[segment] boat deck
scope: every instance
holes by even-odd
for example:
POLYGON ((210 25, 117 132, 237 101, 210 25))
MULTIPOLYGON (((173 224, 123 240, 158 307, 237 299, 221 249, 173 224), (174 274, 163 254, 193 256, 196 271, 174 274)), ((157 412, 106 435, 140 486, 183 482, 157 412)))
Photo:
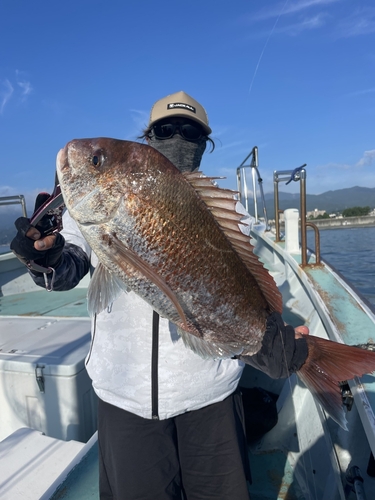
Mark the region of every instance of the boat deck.
MULTIPOLYGON (((284 387, 278 401, 279 422, 262 440, 250 448, 250 459, 253 482, 250 490, 253 500, 280 500, 286 498, 290 500, 333 500, 345 498, 341 485, 332 495, 325 486, 329 480, 333 486, 341 483, 336 476, 340 473, 331 450, 335 449, 342 467, 349 465, 349 461, 359 466, 364 476, 371 451, 375 451, 375 377, 367 375, 356 381, 351 386, 356 405, 354 411, 348 413, 349 427, 353 431, 348 433, 333 428, 334 443, 327 437, 326 423, 309 392, 295 378, 286 384, 282 381, 264 381, 264 375, 257 371, 252 373, 248 387, 260 386, 272 391, 273 383, 284 387), (340 449, 345 450, 346 456, 340 455, 340 449)), ((283 295, 285 320, 294 326, 304 323, 308 325, 312 334, 351 344, 366 344, 373 341, 375 336, 374 326, 375 318, 372 308, 347 286, 344 280, 329 267, 309 267, 303 272, 300 267, 300 255, 292 255, 284 251, 284 243, 275 243, 268 235, 259 237, 259 252, 276 281, 283 295), (342 286, 337 286, 338 280, 342 286)), ((48 321, 53 317, 64 323, 74 319, 84 323, 89 321, 86 302, 87 284, 83 284, 71 291, 50 293, 34 285, 29 277, 22 277, 9 260, 8 274, 1 284, 3 294, 0 298, 0 326, 16 320, 21 322, 48 321)), ((98 461, 96 445, 71 472, 55 493, 53 499, 66 499, 95 500, 99 498, 97 486, 98 461)), ((366 492, 375 491, 375 478, 365 477, 366 492)), ((310 256, 310 263, 314 263, 314 256, 310 256)), ((355 498, 349 495, 347 499, 355 498)))
MULTIPOLYGON (((275 447, 285 451, 292 466, 294 479, 298 481, 305 495, 318 485, 337 482, 339 488, 336 494, 341 498, 353 498, 344 493, 343 488, 337 480, 337 473, 342 474, 342 483, 345 484, 345 471, 354 464, 360 467, 367 494, 375 492, 375 478, 368 476, 366 472, 371 453, 375 454, 375 375, 366 375, 348 382, 354 399, 354 405, 351 411, 346 411, 349 433, 342 429, 323 413, 310 394, 294 375, 290 378, 278 400, 279 421, 276 427, 270 431, 254 450, 256 454, 274 453, 275 447), (298 435, 298 441, 293 437, 298 435)), ((353 289, 338 272, 328 265, 316 265, 315 256, 310 253, 307 267, 301 268, 301 254, 285 252, 285 242, 276 242, 272 233, 255 233, 258 254, 275 279, 283 296, 284 309, 283 316, 286 321, 294 326, 305 323, 310 328, 310 334, 351 345, 358 345, 372 349, 375 335, 375 317, 374 308, 353 289)), ((319 488, 311 498, 336 499, 334 493, 319 488)))
MULTIPOLYGON (((253 481, 253 486, 250 487, 251 498, 255 500, 280 500, 284 499, 293 500, 306 500, 296 482, 293 482, 293 469, 287 461, 284 453, 280 451, 275 451, 271 454, 261 455, 255 458, 250 456, 253 481)), ((79 464, 75 467, 61 484, 52 496, 50 500, 99 500, 98 485, 98 448, 96 443, 88 452, 79 464)))
POLYGON ((71 472, 50 498, 50 500, 99 500, 98 462, 98 444, 96 442, 84 457, 71 472))
MULTIPOLYGON (((341 280, 341 277, 328 271, 327 267, 317 268, 306 269, 307 275, 312 282, 321 299, 321 303, 317 307, 324 307, 328 313, 327 317, 331 318, 342 340, 349 345, 369 345, 370 350, 375 350, 375 339, 374 316, 369 304, 360 298, 354 299, 353 290, 342 280, 343 287, 337 287, 337 280, 341 280)), ((367 434, 370 446, 375 456, 375 376, 369 374, 349 382, 352 391, 367 434)), ((333 330, 331 340, 338 340, 333 330)), ((330 325, 325 325, 328 332, 330 325)))
POLYGON ((89 276, 85 277, 75 289, 66 291, 58 292, 48 292, 44 289, 34 284, 24 265, 18 261, 12 253, 8 252, 0 255, 0 265, 1 269, 0 280, 0 317, 7 317, 12 316, 21 317, 36 317, 40 316, 64 318, 89 318, 87 310, 87 289, 89 281, 89 276))
POLYGON ((42 289, 9 295, 0 297, 0 316, 17 316, 25 317, 29 316, 33 317, 37 316, 60 317, 75 317, 86 318, 88 317, 86 296, 87 292, 87 288, 75 288, 75 289, 63 292, 50 293, 42 289))

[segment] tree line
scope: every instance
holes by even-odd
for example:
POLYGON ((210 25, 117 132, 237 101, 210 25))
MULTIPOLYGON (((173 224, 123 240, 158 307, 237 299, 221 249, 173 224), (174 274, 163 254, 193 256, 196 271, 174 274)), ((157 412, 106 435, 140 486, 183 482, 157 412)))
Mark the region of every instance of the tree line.
MULTIPOLYGON (((344 217, 364 216, 369 215, 370 211, 371 213, 371 208, 368 206, 363 207, 357 206, 349 208, 343 210, 341 215, 344 217)), ((326 211, 325 213, 316 217, 315 219, 325 219, 330 217, 328 213, 326 211)), ((308 218, 312 219, 315 217, 311 216, 308 218)))

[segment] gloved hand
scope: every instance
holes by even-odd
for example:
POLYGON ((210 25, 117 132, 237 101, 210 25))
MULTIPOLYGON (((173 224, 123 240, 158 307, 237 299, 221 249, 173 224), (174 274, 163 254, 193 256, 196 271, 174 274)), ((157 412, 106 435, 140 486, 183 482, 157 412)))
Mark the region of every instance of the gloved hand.
POLYGON ((238 356, 239 359, 259 369, 274 379, 284 378, 299 370, 306 360, 308 355, 308 350, 307 343, 304 337, 308 334, 309 330, 306 326, 301 326, 294 328, 289 325, 285 325, 281 315, 274 311, 267 319, 266 326, 266 330, 262 340, 262 344, 261 348, 255 355, 249 356, 247 354, 238 356))
MULTIPOLYGON (((49 216, 44 216, 36 227, 32 226, 29 219, 24 217, 20 217, 14 222, 17 229, 17 234, 11 243, 10 248, 20 261, 32 269, 31 261, 44 268, 54 268, 58 266, 63 250, 65 242, 63 236, 59 233, 45 236, 43 233, 44 226, 47 225, 43 219, 49 216)), ((50 195, 43 193, 38 195, 35 206, 36 211, 50 195)))

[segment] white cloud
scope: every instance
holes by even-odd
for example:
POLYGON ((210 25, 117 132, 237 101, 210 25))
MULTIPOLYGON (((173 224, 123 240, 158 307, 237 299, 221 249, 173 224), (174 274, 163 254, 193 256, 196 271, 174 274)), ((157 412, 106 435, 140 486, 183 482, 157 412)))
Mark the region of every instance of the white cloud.
MULTIPOLYGON (((51 192, 51 188, 41 187, 28 190, 21 189, 6 185, 0 185, 0 197, 6 197, 13 196, 18 197, 19 195, 23 195, 25 199, 27 210, 29 217, 34 210, 35 200, 37 196, 40 192, 51 192)), ((20 204, 18 203, 11 205, 4 205, 1 211, 16 212, 21 216, 22 209, 20 204)))
POLYGON ((326 15, 322 14, 317 15, 312 17, 302 19, 302 20, 296 23, 288 25, 278 29, 274 31, 279 34, 283 33, 287 34, 291 36, 295 36, 307 30, 317 29, 325 24, 326 15))
POLYGON ((357 10, 345 19, 340 22, 338 26, 338 29, 336 34, 338 37, 345 38, 357 36, 367 35, 375 32, 375 7, 370 7, 357 10))
POLYGON ((12 96, 22 102, 24 102, 33 90, 30 82, 24 77, 24 73, 18 70, 15 71, 16 77, 16 91, 14 86, 10 80, 6 79, 0 82, 0 114, 2 114, 5 108, 12 96), (19 88, 17 91, 17 85, 19 88))
POLYGON ((373 93, 375 92, 375 87, 373 88, 365 89, 357 91, 352 92, 347 95, 350 97, 355 96, 359 96, 368 94, 373 93))
POLYGON ((14 193, 14 189, 12 189, 12 187, 6 185, 4 186, 0 186, 0 195, 1 197, 12 196, 19 193, 14 193))
POLYGON ((14 89, 11 83, 8 79, 7 79, 2 82, 0 82, 0 114, 2 114, 4 109, 6 105, 10 99, 14 91, 14 89))
POLYGON ((372 150, 366 151, 365 151, 362 158, 357 162, 355 166, 360 168, 366 166, 368 166, 374 163, 375 163, 375 149, 372 150))
POLYGON ((326 172, 332 170, 338 170, 345 171, 353 168, 351 164, 340 163, 330 162, 330 163, 323 165, 319 165, 317 166, 317 170, 326 172))
POLYGON ((281 15, 286 15, 291 14, 298 13, 317 6, 324 7, 330 4, 337 2, 341 0, 299 0, 292 2, 285 1, 270 9, 265 9, 260 11, 251 18, 252 21, 267 20, 265 19, 275 18, 281 15))
POLYGON ((299 12, 306 9, 317 6, 325 6, 337 2, 341 0, 299 0, 301 1, 289 2, 287 5, 284 11, 284 13, 288 14, 292 13, 299 12))
POLYGON ((123 134, 123 138, 129 140, 136 140, 139 136, 143 134, 143 131, 147 128, 149 120, 149 111, 140 110, 136 109, 130 109, 129 112, 132 122, 132 126, 127 128, 123 134))
POLYGON ((17 85, 20 87, 21 91, 21 101, 24 102, 26 101, 27 97, 31 93, 33 89, 30 82, 26 79, 27 74, 17 69, 16 72, 17 85))
POLYGON ((218 147, 218 150, 220 153, 225 150, 228 150, 232 153, 233 150, 237 150, 242 147, 245 146, 246 146, 248 150, 248 146, 247 142, 243 140, 239 141, 234 141, 229 143, 223 144, 225 145, 220 144, 217 146, 215 147, 218 147))
MULTIPOLYGON (((331 34, 337 38, 344 38, 367 35, 375 33, 375 7, 370 7, 354 8, 356 7, 332 11, 331 4, 343 3, 343 0, 297 0, 291 1, 285 0, 269 8, 265 8, 245 18, 245 22, 253 24, 272 19, 277 19, 273 31, 277 33, 283 33, 295 36, 307 30, 318 28, 324 25, 329 21, 332 23, 331 34), (292 24, 276 30, 274 29, 280 18, 293 19, 292 24)), ((258 36, 265 36, 266 33, 258 34, 258 36)), ((288 23, 285 19, 283 24, 288 23)))
POLYGON ((30 83, 28 82, 17 82, 20 87, 21 87, 22 91, 22 96, 25 96, 29 95, 32 91, 33 90, 30 83))
POLYGON ((360 168, 372 165, 375 161, 375 149, 372 150, 364 151, 362 158, 354 164, 343 163, 339 163, 331 162, 327 164, 317 166, 317 170, 322 171, 338 170, 342 171, 353 170, 353 168, 360 168))
POLYGON ((147 111, 134 109, 130 109, 130 114, 131 112, 132 119, 136 126, 140 129, 142 129, 146 127, 149 121, 149 112, 147 111))
MULTIPOLYGON (((8 201, 7 204, 2 205, 1 210, 2 208, 2 213, 12 212, 17 213, 20 217, 22 214, 22 208, 19 197, 20 193, 15 189, 10 186, 6 185, 2 185, 0 188, 0 197, 15 197, 14 203, 11 204, 11 200, 8 201)), ((26 197, 25 196, 26 207, 31 201, 30 196, 28 201, 26 197)))
POLYGON ((22 91, 21 95, 23 99, 24 100, 32 91, 33 90, 31 85, 29 81, 27 81, 25 77, 27 76, 26 73, 18 70, 16 70, 16 77, 18 86, 22 89, 22 91))

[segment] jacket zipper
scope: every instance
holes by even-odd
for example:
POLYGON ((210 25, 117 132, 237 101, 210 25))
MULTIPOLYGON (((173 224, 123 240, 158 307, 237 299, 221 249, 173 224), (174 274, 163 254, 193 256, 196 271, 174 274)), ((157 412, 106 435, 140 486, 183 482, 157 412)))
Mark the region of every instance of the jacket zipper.
POLYGON ((152 333, 152 342, 151 365, 151 400, 152 420, 159 420, 158 395, 158 365, 159 343, 159 314, 153 310, 152 333))
POLYGON ((89 352, 86 358, 85 362, 85 366, 87 366, 91 358, 92 351, 95 338, 96 330, 96 322, 97 316, 95 313, 94 317, 93 326, 93 330, 91 336, 91 340, 90 345, 89 352))

